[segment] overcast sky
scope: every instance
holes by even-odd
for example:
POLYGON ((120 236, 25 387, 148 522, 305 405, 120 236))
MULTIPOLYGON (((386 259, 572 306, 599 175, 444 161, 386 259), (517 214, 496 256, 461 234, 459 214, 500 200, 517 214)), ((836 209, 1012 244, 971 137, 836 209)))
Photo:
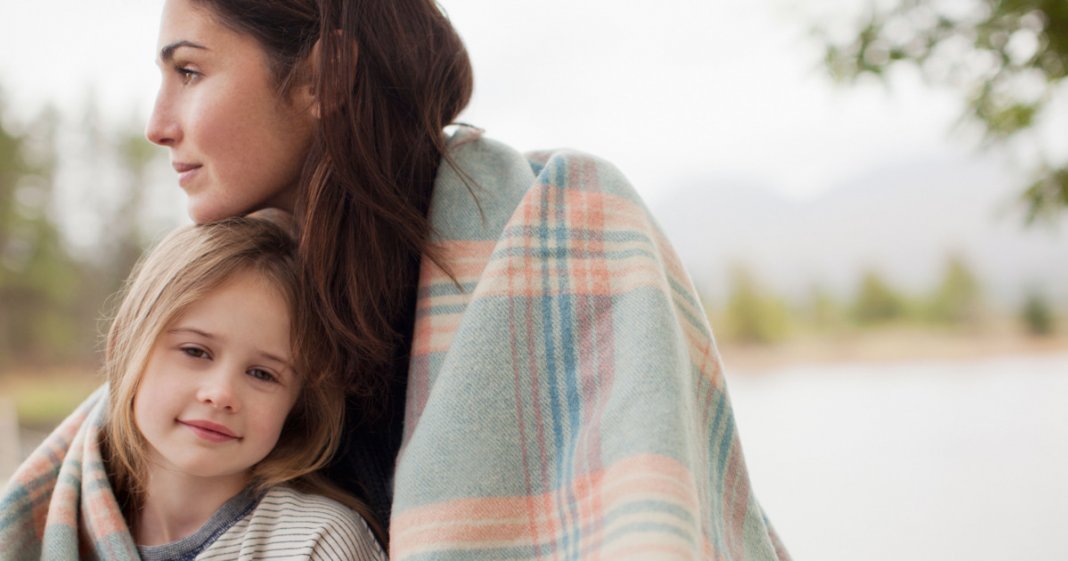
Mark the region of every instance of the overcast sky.
MULTIPOLYGON (((656 3, 597 0, 443 0, 443 4, 468 45, 476 70, 476 97, 462 119, 487 129, 487 134, 523 150, 564 146, 599 154, 618 164, 650 203, 668 196, 677 185, 725 178, 765 186, 795 198, 810 198, 868 169, 917 158, 925 159, 966 150, 969 143, 951 139, 947 132, 960 110, 952 95, 927 88, 907 74, 889 89, 873 84, 849 88, 832 86, 820 70, 818 46, 805 35, 814 20, 841 13, 846 0, 666 0, 656 3)), ((4 0, 0 20, 0 79, 9 112, 30 113, 49 100, 71 110, 82 105, 88 88, 111 117, 142 120, 151 107, 158 74, 153 64, 161 0, 4 0)))

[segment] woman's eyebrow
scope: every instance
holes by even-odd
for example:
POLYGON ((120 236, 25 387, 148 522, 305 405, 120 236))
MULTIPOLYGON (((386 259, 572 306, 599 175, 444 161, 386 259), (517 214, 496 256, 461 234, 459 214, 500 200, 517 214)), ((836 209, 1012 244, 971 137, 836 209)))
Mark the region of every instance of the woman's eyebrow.
POLYGON ((207 47, 187 40, 180 40, 163 47, 160 51, 160 60, 163 62, 170 62, 173 58, 174 53, 178 48, 186 47, 204 50, 209 50, 207 47))

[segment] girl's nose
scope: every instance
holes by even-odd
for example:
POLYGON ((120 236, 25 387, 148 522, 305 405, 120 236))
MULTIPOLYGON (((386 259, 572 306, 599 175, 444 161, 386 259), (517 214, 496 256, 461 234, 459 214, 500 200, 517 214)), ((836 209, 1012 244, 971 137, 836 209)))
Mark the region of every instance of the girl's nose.
POLYGON ((172 147, 181 140, 181 131, 178 121, 173 114, 173 109, 161 91, 157 96, 152 112, 146 125, 145 135, 148 140, 158 145, 172 147))
POLYGON ((206 376, 199 389, 197 397, 200 401, 217 409, 221 409, 230 412, 236 412, 240 409, 235 386, 235 377, 226 372, 221 367, 206 376))

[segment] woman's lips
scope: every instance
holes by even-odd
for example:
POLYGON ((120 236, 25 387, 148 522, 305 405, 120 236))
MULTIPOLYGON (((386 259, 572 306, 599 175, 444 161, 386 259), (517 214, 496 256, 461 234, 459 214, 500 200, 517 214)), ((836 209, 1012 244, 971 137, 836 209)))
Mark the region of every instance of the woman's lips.
POLYGON ((179 162, 176 162, 171 165, 179 175, 179 184, 184 187, 193 180, 202 166, 199 164, 195 164, 179 162))
POLYGON ((224 426, 209 421, 199 420, 178 420, 179 423, 189 428, 200 438, 213 442, 223 442, 240 439, 240 438, 224 426))

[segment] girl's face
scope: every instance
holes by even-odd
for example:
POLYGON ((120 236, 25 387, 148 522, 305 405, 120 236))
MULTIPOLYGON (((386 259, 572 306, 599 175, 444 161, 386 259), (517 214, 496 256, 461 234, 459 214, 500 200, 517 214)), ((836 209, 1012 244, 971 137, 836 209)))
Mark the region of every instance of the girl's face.
POLYGON ((231 30, 218 23, 209 8, 194 5, 192 0, 166 0, 159 34, 157 63, 163 73, 160 88, 145 134, 150 141, 170 149, 172 164, 179 175, 179 185, 187 192, 189 216, 198 224, 270 207, 292 211, 299 175, 314 132, 313 97, 309 87, 296 86, 287 100, 279 97, 265 52, 254 38, 231 30))
POLYGON ((248 471, 275 447, 286 419, 300 392, 300 380, 291 368, 290 321, 287 303, 277 289, 258 272, 242 272, 192 305, 166 327, 153 346, 134 400, 134 421, 149 444, 149 467, 230 484, 237 491, 247 483, 248 471))

